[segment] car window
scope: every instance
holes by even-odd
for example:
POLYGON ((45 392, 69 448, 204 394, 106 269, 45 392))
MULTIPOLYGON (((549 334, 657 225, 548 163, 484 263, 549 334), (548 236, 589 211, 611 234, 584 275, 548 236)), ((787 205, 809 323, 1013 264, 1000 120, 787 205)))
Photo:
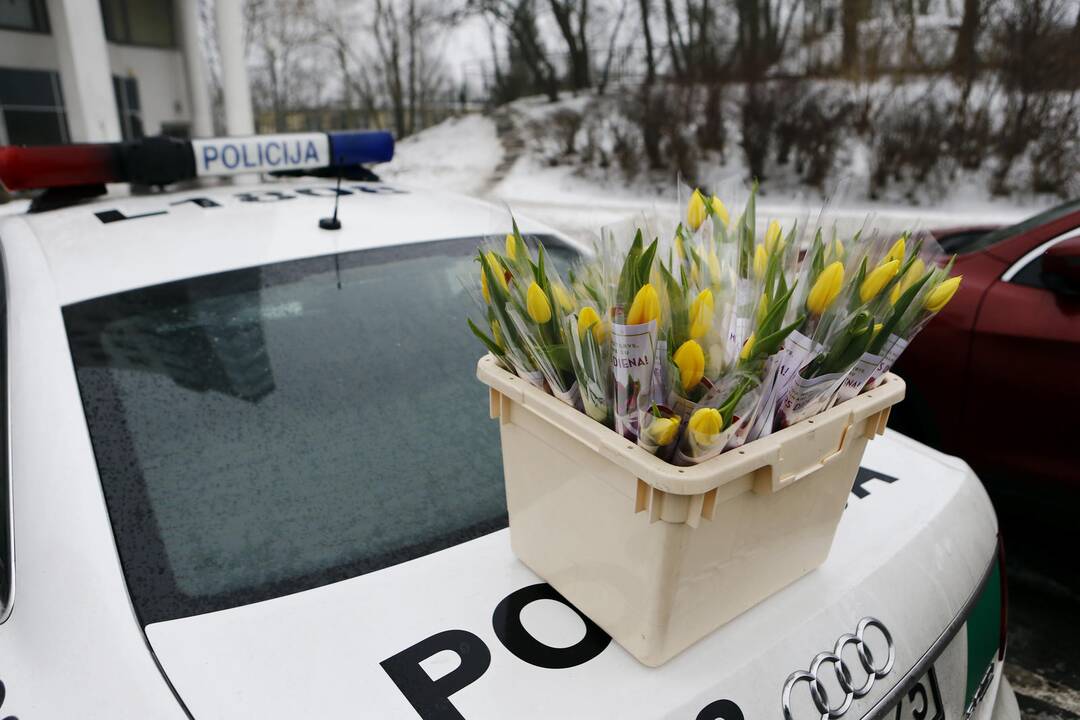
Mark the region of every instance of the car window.
POLYGON ((1073 229, 1055 237, 1039 246, 1020 259, 1003 274, 1002 279, 1008 282, 1043 289, 1047 287, 1042 276, 1043 262, 1046 251, 1063 241, 1080 236, 1080 229, 1073 229))
POLYGON ((984 250, 1002 241, 1015 237, 1032 229, 1060 219, 1074 213, 1080 212, 1080 199, 1059 205, 1016 224, 1008 226, 983 234, 974 233, 967 236, 966 240, 959 240, 951 242, 946 249, 950 252, 963 254, 976 252, 984 250))
MULTIPOLYGON (((507 523, 497 425, 488 419, 485 390, 475 379, 475 364, 483 349, 464 325, 473 303, 461 279, 475 276, 476 237, 364 251, 256 267, 131 291, 68 306, 64 316, 86 418, 121 560, 137 612, 144 623, 197 614, 274 597, 381 569, 504 527, 507 523)), ((572 251, 548 237, 544 244, 559 263, 571 259, 572 251)))
POLYGON ((1016 272, 1012 277, 1011 282, 1022 285, 1039 288, 1046 288, 1042 280, 1042 267, 1043 255, 1040 255, 1030 261, 1016 272))

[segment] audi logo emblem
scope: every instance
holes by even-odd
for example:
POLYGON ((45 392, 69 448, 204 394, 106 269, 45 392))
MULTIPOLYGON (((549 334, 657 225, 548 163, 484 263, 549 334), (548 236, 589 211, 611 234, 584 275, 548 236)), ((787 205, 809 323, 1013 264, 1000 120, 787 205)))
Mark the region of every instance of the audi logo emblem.
POLYGON ((820 714, 820 720, 835 720, 845 714, 855 699, 863 697, 870 692, 876 680, 884 677, 894 668, 895 650, 891 635, 883 623, 872 617, 866 617, 859 621, 855 633, 846 633, 838 639, 832 651, 821 652, 813 658, 807 671, 796 671, 787 678, 782 690, 782 707, 785 720, 793 720, 791 708, 791 694, 796 685, 803 682, 807 684, 811 699, 820 714), (820 668, 827 664, 832 666, 838 683, 844 694, 843 700, 834 706, 819 675, 820 668), (847 645, 854 645, 857 651, 858 663, 867 676, 865 681, 859 688, 854 685, 854 674, 842 655, 847 645), (875 628, 884 638, 888 651, 884 659, 876 659, 864 638, 866 630, 871 627, 875 628))

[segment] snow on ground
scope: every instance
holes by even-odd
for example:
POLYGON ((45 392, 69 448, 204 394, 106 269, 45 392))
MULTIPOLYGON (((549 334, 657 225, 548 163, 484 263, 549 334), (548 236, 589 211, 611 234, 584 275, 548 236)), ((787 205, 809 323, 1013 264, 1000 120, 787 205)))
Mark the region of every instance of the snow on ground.
POLYGON ((378 169, 381 177, 418 188, 431 188, 448 189, 465 194, 482 195, 503 157, 503 149, 497 135, 494 121, 489 117, 481 115, 467 115, 457 118, 452 118, 415 135, 408 137, 397 144, 392 162, 378 169))
MULTIPOLYGON (((567 164, 553 165, 525 148, 518 157, 506 155, 492 117, 473 115, 446 121, 400 142, 393 161, 379 170, 385 178, 416 187, 450 190, 492 201, 583 239, 595 236, 602 227, 622 221, 643 212, 674 219, 681 214, 689 189, 672 177, 669 188, 656 192, 646 183, 628 185, 616 176, 598 177, 567 164)), ((826 224, 836 223, 841 233, 855 232, 869 215, 872 226, 887 232, 908 229, 1012 223, 1048 207, 1047 201, 988 198, 982 189, 962 185, 935 204, 914 205, 901 200, 877 201, 867 200, 842 183, 827 201, 815 191, 802 191, 790 185, 778 190, 763 189, 757 202, 759 221, 778 219, 785 224, 796 219, 805 227, 808 220, 816 223, 824 203, 826 224)), ((736 216, 743 207, 748 191, 737 160, 710 173, 710 183, 736 216)), ((514 103, 509 109, 520 118, 542 119, 553 106, 532 98, 514 103)), ((581 97, 571 101, 581 106, 581 97)))

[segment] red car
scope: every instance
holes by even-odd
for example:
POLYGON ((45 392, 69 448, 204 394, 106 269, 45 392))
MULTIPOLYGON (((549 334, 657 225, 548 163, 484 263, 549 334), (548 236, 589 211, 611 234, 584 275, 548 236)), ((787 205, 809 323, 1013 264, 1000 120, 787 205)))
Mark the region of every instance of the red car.
POLYGON ((910 435, 964 458, 985 478, 1003 480, 1014 490, 1034 490, 1038 485, 1080 492, 1080 201, 1072 201, 1011 226, 953 229, 933 233, 947 253, 958 253, 955 271, 965 277, 956 295, 902 355, 896 369, 908 383, 908 398, 896 408, 895 426, 910 435))

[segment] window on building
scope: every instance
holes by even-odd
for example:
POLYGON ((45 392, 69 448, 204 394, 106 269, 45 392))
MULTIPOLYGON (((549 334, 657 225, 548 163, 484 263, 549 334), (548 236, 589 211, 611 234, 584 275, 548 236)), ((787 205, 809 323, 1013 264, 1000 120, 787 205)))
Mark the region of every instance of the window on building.
POLYGON ((44 0, 0 0, 0 29, 10 29, 35 32, 49 32, 48 17, 44 0))
POLYGON ((175 47, 174 17, 172 0, 101 0, 101 5, 107 40, 117 43, 165 47, 175 47))
POLYGON ((113 84, 117 107, 123 138, 127 140, 137 139, 144 136, 141 109, 136 79, 132 77, 123 77, 113 76, 113 84))
MULTIPOLYGON (((6 68, 0 68, 0 144, 27 145, 40 145, 69 143, 69 134, 59 76, 57 72, 6 68)), ((0 0, 1 4, 8 0, 0 0)))

